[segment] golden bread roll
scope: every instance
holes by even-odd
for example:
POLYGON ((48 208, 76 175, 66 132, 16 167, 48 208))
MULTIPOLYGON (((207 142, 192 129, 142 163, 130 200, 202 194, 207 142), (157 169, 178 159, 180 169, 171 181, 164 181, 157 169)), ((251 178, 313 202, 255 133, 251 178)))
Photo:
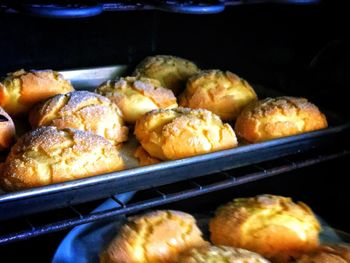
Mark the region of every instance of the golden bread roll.
POLYGON ((350 245, 348 244, 339 244, 335 245, 325 245, 321 246, 314 251, 313 251, 302 256, 300 260, 297 261, 297 263, 350 263, 350 245))
POLYGON ((250 251, 243 249, 225 246, 202 246, 204 247, 195 248, 188 250, 181 254, 176 262, 179 263, 269 263, 269 261, 265 259, 260 255, 250 251))
POLYGON ((187 107, 196 109, 201 108, 209 110, 218 115, 224 121, 234 121, 244 107, 251 102, 257 100, 257 96, 254 90, 247 82, 236 75, 228 71, 224 72, 219 70, 204 70, 193 76, 188 80, 185 91, 181 95, 179 99, 179 105, 183 107, 187 107))
POLYGON ((151 78, 159 80, 162 86, 166 88, 171 89, 175 94, 179 94, 185 87, 187 79, 199 71, 198 67, 193 63, 185 59, 173 56, 163 55, 158 55, 156 56, 151 56, 144 59, 136 68, 132 76, 151 78))
POLYGON ((195 220, 191 215, 177 211, 165 210, 167 211, 156 211, 132 218, 119 230, 119 233, 109 245, 106 251, 101 253, 100 258, 100 263, 140 263, 149 262, 156 263, 171 262, 175 261, 179 253, 188 249, 195 247, 206 245, 208 243, 203 240, 201 232, 197 226, 195 220))
POLYGON ((247 141, 252 143, 293 135, 325 128, 328 126, 325 115, 321 113, 317 106, 311 103, 306 98, 286 97, 278 97, 276 98, 269 98, 249 104, 241 113, 238 117, 235 124, 235 131, 237 135, 247 141))
POLYGON ((73 91, 74 89, 70 82, 64 79, 62 75, 57 72, 51 70, 33 71, 26 72, 23 69, 12 73, 9 73, 7 77, 0 82, 0 105, 10 116, 19 116, 27 113, 33 105, 48 98, 57 94, 62 94, 73 91))
POLYGON ((228 149, 237 146, 237 142, 235 134, 233 130, 229 124, 224 124, 219 117, 209 111, 201 109, 196 110, 187 108, 175 108, 177 109, 159 110, 155 110, 148 113, 142 117, 136 122, 135 129, 135 134, 144 149, 153 157, 163 160, 171 160, 183 158, 220 150, 228 149))
POLYGON ((120 78, 117 82, 109 81, 104 83, 96 89, 96 92, 108 98, 118 106, 122 112, 125 120, 129 123, 133 123, 143 115, 152 110, 162 108, 174 108, 178 106, 174 95, 171 90, 163 88, 157 80, 144 78, 127 77, 125 78, 120 78))
POLYGON ((225 245, 247 249, 258 253, 272 261, 282 262, 286 262, 291 259, 297 258, 305 252, 315 249, 319 243, 318 237, 320 230, 320 225, 316 218, 308 206, 301 202, 295 203, 289 198, 270 195, 261 195, 250 198, 238 198, 229 203, 218 208, 214 217, 209 224, 211 236, 211 241, 216 245, 225 245))
POLYGON ((145 166, 153 164, 156 164, 161 162, 162 161, 149 155, 149 153, 145 150, 144 150, 142 146, 138 146, 134 153, 134 157, 138 159, 139 163, 141 166, 145 166))
POLYGON ((108 141, 102 137, 92 133, 71 129, 58 130, 56 127, 46 126, 32 131, 22 136, 12 148, 2 168, 2 172, 0 176, 0 183, 4 189, 10 191, 46 185, 95 175, 120 170, 124 168, 124 163, 117 149, 108 141))
POLYGON ((0 107, 0 151, 2 151, 10 147, 15 138, 15 133, 16 135, 14 124, 10 116, 0 107))
POLYGON ((72 128, 80 130, 89 131, 106 138, 107 140, 116 145, 127 140, 128 136, 128 128, 124 124, 119 108, 107 98, 104 97, 98 94, 86 91, 77 91, 58 95, 57 95, 35 106, 30 112, 29 117, 29 121, 32 127, 35 128, 41 126, 54 126, 60 129, 67 128, 72 128))

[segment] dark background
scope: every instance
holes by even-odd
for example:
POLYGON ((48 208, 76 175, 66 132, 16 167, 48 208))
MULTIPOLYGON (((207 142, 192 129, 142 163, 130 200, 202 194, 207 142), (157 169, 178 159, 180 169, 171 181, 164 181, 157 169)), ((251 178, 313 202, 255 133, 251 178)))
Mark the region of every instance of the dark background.
MULTIPOLYGON (((344 115, 349 114, 347 93, 350 74, 348 61, 350 57, 348 19, 348 8, 335 1, 331 1, 312 6, 270 5, 231 7, 221 14, 200 16, 163 13, 153 11, 145 12, 129 12, 107 13, 97 17, 72 20, 55 20, 11 14, 0 14, 0 71, 1 75, 19 68, 32 69, 50 68, 59 70, 64 69, 121 64, 134 65, 147 55, 158 54, 168 54, 180 56, 194 61, 204 68, 217 68, 231 70, 253 83, 280 90, 287 94, 307 97, 326 108, 332 109, 344 115)), ((243 186, 238 187, 225 194, 225 196, 248 195, 263 193, 273 193, 292 196, 297 200, 303 200, 334 227, 350 232, 350 219, 346 210, 350 205, 347 164, 350 158, 341 159, 243 186)), ((22 242, 0 247, 1 262, 20 262, 25 261, 48 262, 57 246, 67 232, 60 232, 22 242), (11 260, 2 260, 10 256, 11 260)))

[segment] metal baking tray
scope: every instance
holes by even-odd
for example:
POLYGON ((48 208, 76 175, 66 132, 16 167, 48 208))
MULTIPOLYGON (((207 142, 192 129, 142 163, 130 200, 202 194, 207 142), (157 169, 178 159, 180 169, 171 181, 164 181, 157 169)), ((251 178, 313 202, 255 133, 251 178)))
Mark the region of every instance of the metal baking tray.
MULTIPOLYGON (((0 220, 3 220, 89 201, 107 197, 114 194, 150 188, 204 175, 244 166, 250 165, 317 148, 328 147, 336 143, 343 143, 350 129, 350 121, 346 121, 334 113, 321 109, 326 114, 330 124, 329 128, 317 131, 273 140, 256 144, 244 145, 231 149, 173 161, 169 161, 143 167, 137 167, 137 162, 133 157, 133 151, 138 143, 132 138, 123 147, 122 151, 127 163, 128 169, 121 171, 66 182, 9 193, 0 192, 0 220)), ((61 71, 65 78, 70 79, 76 89, 93 90, 105 80, 113 79, 124 74, 127 70, 127 66, 123 65, 96 68, 61 71)), ((274 91, 253 85, 260 98, 282 95, 274 91)))

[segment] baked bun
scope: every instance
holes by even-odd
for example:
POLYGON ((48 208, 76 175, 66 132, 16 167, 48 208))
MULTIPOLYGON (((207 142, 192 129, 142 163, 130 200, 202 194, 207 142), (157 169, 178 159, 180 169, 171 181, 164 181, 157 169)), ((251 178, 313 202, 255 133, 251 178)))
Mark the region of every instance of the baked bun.
POLYGON ((321 246, 315 250, 307 254, 302 256, 300 260, 297 261, 297 263, 350 263, 350 245, 348 244, 339 244, 335 245, 325 245, 321 246))
POLYGON ((155 110, 148 113, 142 117, 136 122, 135 129, 135 134, 144 149, 153 157, 163 160, 173 160, 211 152, 235 147, 237 144, 235 133, 229 124, 224 124, 219 117, 209 111, 201 109, 195 110, 187 108, 178 108, 166 110, 155 110))
POLYGON ((194 248, 189 250, 181 254, 176 262, 179 263, 206 263, 210 262, 215 263, 269 263, 269 261, 265 259, 261 256, 253 252, 244 249, 236 248, 225 246, 202 246, 204 247, 194 248))
POLYGON ((214 217, 210 222, 211 241, 216 245, 225 245, 247 249, 258 253, 272 261, 282 262, 286 262, 291 259, 296 258, 307 251, 315 249, 319 243, 318 237, 320 230, 320 225, 309 207, 303 203, 295 203, 289 198, 270 195, 262 195, 251 198, 240 198, 218 208, 214 217))
POLYGON ((57 72, 51 70, 33 71, 26 72, 24 69, 8 74, 7 77, 0 82, 0 105, 10 116, 17 116, 26 114, 34 104, 35 104, 57 94, 62 94, 73 91, 74 89, 70 82, 64 79, 62 75, 57 72))
POLYGON ((100 263, 137 263, 150 262, 154 263, 169 262, 175 261, 179 253, 188 249, 195 247, 206 245, 208 243, 203 240, 201 231, 197 227, 195 219, 191 215, 177 211, 165 210, 167 211, 156 211, 132 218, 119 230, 119 233, 109 245, 106 251, 101 254, 100 259, 100 263))
POLYGON ((141 166, 145 166, 159 163, 162 161, 149 155, 149 153, 145 150, 144 150, 142 146, 138 146, 134 153, 134 157, 138 159, 140 167, 141 166))
POLYGON ((14 140, 16 132, 15 131, 15 127, 13 122, 10 116, 0 107, 0 151, 2 151, 10 147, 10 146, 14 140))
POLYGON ((306 98, 286 97, 280 97, 276 98, 267 98, 263 100, 249 104, 241 113, 236 120, 235 131, 238 136, 249 142, 253 143, 281 137, 293 135, 325 128, 328 126, 325 115, 321 113, 317 106, 309 102, 306 98))
POLYGON ((196 109, 201 108, 209 110, 218 115, 223 121, 232 121, 236 119, 238 115, 245 106, 251 102, 257 100, 257 96, 254 90, 247 82, 236 75, 228 71, 224 72, 219 70, 206 70, 200 72, 189 79, 185 90, 181 95, 179 99, 179 105, 183 107, 187 107, 196 109))
POLYGON ((193 63, 185 59, 173 56, 163 55, 158 55, 156 56, 151 56, 144 59, 136 68, 132 76, 151 78, 159 80, 162 86, 166 88, 171 89, 175 94, 179 94, 185 87, 187 79, 199 71, 198 67, 193 63))
POLYGON ((70 93, 57 95, 35 106, 31 111, 29 115, 29 121, 33 128, 41 126, 54 126, 60 129, 67 128, 72 128, 80 130, 89 131, 104 137, 112 143, 116 145, 127 140, 128 129, 124 124, 120 111, 117 106, 108 99, 98 94, 86 91, 76 91, 70 93))
POLYGON ((133 123, 143 115, 152 110, 162 108, 174 108, 178 106, 174 95, 171 90, 161 87, 160 82, 154 79, 128 77, 124 78, 120 78, 117 82, 107 81, 97 88, 96 92, 107 97, 121 109, 125 120, 129 123, 133 123))
POLYGON ((70 129, 59 130, 55 127, 45 126, 32 131, 22 136, 12 148, 2 168, 2 173, 0 176, 0 183, 4 189, 10 191, 46 185, 90 176, 105 173, 116 171, 124 168, 124 163, 116 148, 109 141, 93 133, 70 129))

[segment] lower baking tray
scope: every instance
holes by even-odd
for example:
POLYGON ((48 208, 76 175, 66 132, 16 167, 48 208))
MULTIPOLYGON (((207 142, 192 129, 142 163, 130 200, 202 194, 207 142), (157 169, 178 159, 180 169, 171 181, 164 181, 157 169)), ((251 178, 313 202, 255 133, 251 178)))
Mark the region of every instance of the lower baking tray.
MULTIPOLYGON (((150 188, 208 174, 253 164, 282 157, 311 149, 327 147, 337 143, 344 143, 350 130, 350 122, 344 120, 337 114, 322 109, 329 121, 330 127, 322 130, 273 140, 256 144, 246 145, 231 149, 202 155, 173 161, 169 161, 144 167, 137 167, 137 162, 133 157, 133 151, 138 144, 133 138, 123 146, 123 154, 127 161, 128 170, 110 173, 72 181, 61 183, 10 193, 0 193, 0 220, 3 220, 66 206, 103 198, 114 194, 150 188)), ((93 90, 104 81, 122 75, 127 69, 126 65, 66 71, 62 71, 63 75, 70 80, 76 89, 93 90)), ((277 92, 255 85, 255 90, 260 98, 282 95, 277 92)))

